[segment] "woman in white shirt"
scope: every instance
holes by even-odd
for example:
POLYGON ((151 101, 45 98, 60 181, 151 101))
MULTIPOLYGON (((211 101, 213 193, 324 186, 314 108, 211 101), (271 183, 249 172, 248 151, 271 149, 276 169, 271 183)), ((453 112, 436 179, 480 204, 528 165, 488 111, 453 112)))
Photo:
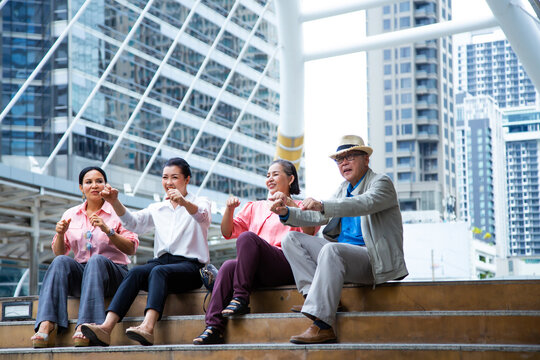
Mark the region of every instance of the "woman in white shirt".
POLYGON ((127 229, 139 233, 155 230, 154 247, 154 258, 144 265, 133 268, 121 284, 108 309, 106 318, 102 325, 86 324, 81 325, 83 334, 97 344, 107 347, 110 343, 110 335, 116 324, 122 320, 141 289, 149 291, 144 320, 139 326, 128 328, 125 334, 131 339, 139 342, 143 345, 153 345, 154 340, 153 331, 156 323, 161 317, 167 293, 179 293, 202 287, 199 270, 204 264, 209 262, 209 254, 207 235, 210 224, 210 202, 205 198, 197 198, 186 190, 191 177, 190 167, 186 161, 180 158, 173 158, 167 161, 163 169, 162 182, 167 198, 161 202, 152 204, 145 209, 132 213, 126 209, 118 199, 118 190, 107 186, 102 192, 103 198, 111 204, 127 229))

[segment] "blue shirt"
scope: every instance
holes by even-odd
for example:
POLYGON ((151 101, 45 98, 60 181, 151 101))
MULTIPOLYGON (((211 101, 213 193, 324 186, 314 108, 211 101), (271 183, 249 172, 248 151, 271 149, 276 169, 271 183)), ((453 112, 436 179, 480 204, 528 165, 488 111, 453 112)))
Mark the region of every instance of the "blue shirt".
MULTIPOLYGON (((341 217, 341 231, 337 239, 338 242, 343 243, 347 243, 355 245, 360 245, 365 246, 361 228, 361 217, 360 216, 356 217, 341 217)), ((360 180, 354 187, 349 184, 347 191, 347 197, 353 197, 352 192, 359 186, 363 179, 365 174, 360 180)))

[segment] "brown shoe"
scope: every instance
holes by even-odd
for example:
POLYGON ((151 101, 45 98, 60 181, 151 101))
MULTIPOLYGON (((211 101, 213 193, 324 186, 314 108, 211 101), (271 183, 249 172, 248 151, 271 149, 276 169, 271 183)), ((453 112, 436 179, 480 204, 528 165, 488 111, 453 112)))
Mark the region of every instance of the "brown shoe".
MULTIPOLYGON (((290 310, 292 312, 300 313, 302 309, 303 305, 293 305, 290 310)), ((341 302, 341 300, 338 305, 337 312, 342 312, 346 311, 345 305, 344 307, 341 302)))
POLYGON ((152 346, 154 343, 154 335, 144 330, 137 326, 138 327, 131 327, 127 329, 125 333, 128 338, 132 340, 137 341, 142 345, 147 346, 152 346))
POLYGON ((85 337, 89 339, 91 343, 101 346, 109 346, 110 342, 110 334, 97 325, 95 324, 81 324, 81 331, 85 337))
POLYGON ((326 329, 324 330, 313 324, 305 331, 305 332, 299 335, 293 336, 290 338, 290 342, 296 344, 304 344, 325 343, 336 342, 337 338, 332 328, 326 329))

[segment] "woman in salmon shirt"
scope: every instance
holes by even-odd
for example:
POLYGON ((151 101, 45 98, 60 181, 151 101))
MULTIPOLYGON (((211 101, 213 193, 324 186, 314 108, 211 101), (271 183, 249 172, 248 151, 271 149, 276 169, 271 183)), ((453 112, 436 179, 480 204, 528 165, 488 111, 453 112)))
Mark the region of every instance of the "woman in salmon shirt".
POLYGON ((61 329, 68 329, 67 295, 80 296, 78 320, 73 338, 75 346, 89 346, 89 341, 80 331, 80 325, 84 323, 102 322, 105 318, 104 296, 113 296, 128 271, 129 255, 135 254, 139 242, 136 234, 125 229, 111 205, 103 200, 100 194, 108 180, 105 173, 100 167, 88 167, 79 172, 79 187, 86 201, 67 210, 56 225, 56 234, 52 243, 52 250, 56 256, 46 272, 41 288, 34 335, 31 339, 34 347, 42 347, 53 346, 51 333, 57 326, 61 329), (73 249, 74 259, 66 255, 73 249))
MULTIPOLYGON (((227 205, 221 223, 221 233, 227 239, 236 238, 237 258, 232 260, 227 260, 220 268, 213 290, 208 310, 205 317, 206 328, 203 333, 192 341, 196 345, 224 343, 223 335, 228 317, 249 313, 249 297, 253 286, 276 286, 290 284, 294 284, 294 278, 289 264, 285 257, 281 248, 281 240, 288 231, 301 231, 311 235, 315 234, 318 228, 313 227, 305 228, 289 227, 281 224, 279 216, 270 211, 271 202, 267 200, 250 202, 233 218, 235 208, 240 205, 240 200, 236 197, 230 197, 227 201, 227 205)), ((301 206, 301 201, 291 199, 290 195, 299 194, 300 190, 296 169, 291 162, 284 160, 276 160, 270 166, 267 173, 266 185, 269 191, 269 197, 277 192, 281 192, 287 196, 287 205, 297 207, 301 206)))

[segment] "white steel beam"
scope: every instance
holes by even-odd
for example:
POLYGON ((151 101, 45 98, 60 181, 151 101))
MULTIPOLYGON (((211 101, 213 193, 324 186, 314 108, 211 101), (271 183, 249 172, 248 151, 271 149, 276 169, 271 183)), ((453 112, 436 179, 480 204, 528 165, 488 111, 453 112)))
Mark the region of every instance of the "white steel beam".
MULTIPOLYGON (((153 77, 140 98, 134 110, 125 125, 121 133, 118 137, 107 157, 103 163, 101 168, 105 169, 111 160, 138 114, 148 96, 158 79, 163 69, 172 55, 181 37, 195 13, 195 9, 199 4, 201 0, 198 0, 190 11, 169 48, 165 56, 162 60, 158 68, 154 74, 153 77)), ((237 5, 237 0, 235 3, 235 8, 237 5)), ((207 62, 208 56, 205 59, 207 62)))
POLYGON ((300 16, 300 22, 306 22, 350 13, 371 8, 378 7, 398 2, 400 0, 359 0, 355 2, 350 4, 343 4, 339 6, 335 6, 325 9, 302 13, 300 16))
POLYGON ((125 48, 129 43, 134 34, 136 33, 140 24, 155 0, 149 0, 144 9, 139 15, 139 16, 127 35, 122 44, 94 87, 92 91, 87 98, 79 111, 66 130, 62 137, 57 144, 43 166, 38 172, 42 174, 52 162, 62 146, 71 134, 74 127, 85 111, 94 97, 97 93, 120 57, 125 48))
POLYGON ((299 166, 302 152, 304 128, 304 70, 303 47, 303 36, 302 25, 299 20, 299 0, 276 0, 276 10, 278 21, 278 37, 281 50, 280 65, 280 122, 278 130, 278 140, 276 146, 276 157, 289 160, 299 166))
POLYGON ((246 102, 238 116, 233 126, 229 131, 229 133, 225 141, 221 147, 219 152, 216 156, 205 176, 196 194, 197 197, 205 186, 213 172, 214 168, 221 158, 227 147, 233 135, 237 129, 244 115, 249 104, 252 100, 258 90, 262 80, 266 74, 279 49, 280 48, 276 47, 275 51, 269 59, 267 63, 256 84, 252 90, 246 102))
POLYGON ((0 10, 3 8, 8 1, 9 0, 2 0, 0 3, 0 10))
MULTIPOLYGON (((92 0, 85 0, 82 6, 71 20, 64 30, 50 48, 36 67, 25 81, 21 87, 0 114, 0 124, 9 112, 22 95, 27 88, 51 57, 67 35, 68 35, 70 29, 77 21, 84 11, 88 6, 92 0)), ((2 6, 6 4, 4 3, 2 6)))
POLYGON ((308 53, 304 55, 304 61, 312 61, 360 52, 386 48, 409 43, 418 42, 451 35, 500 26, 495 16, 489 15, 490 16, 479 17, 472 20, 467 20, 459 21, 455 20, 406 29, 367 37, 361 39, 356 43, 349 46, 308 53))
POLYGON ((507 38, 537 90, 540 91, 540 20, 525 10, 525 3, 521 0, 486 0, 491 10, 499 22, 501 27, 507 38))

